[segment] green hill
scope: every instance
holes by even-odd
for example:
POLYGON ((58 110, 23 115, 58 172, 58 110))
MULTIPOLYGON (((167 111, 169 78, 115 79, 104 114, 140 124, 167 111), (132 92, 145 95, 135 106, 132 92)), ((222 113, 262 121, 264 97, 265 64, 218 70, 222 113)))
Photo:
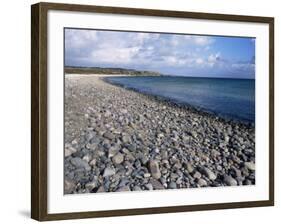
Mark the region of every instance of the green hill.
POLYGON ((68 74, 108 74, 112 75, 125 74, 135 76, 161 76, 162 74, 158 72, 150 71, 143 71, 131 69, 119 68, 110 68, 92 67, 72 67, 66 66, 65 69, 65 73, 68 74))

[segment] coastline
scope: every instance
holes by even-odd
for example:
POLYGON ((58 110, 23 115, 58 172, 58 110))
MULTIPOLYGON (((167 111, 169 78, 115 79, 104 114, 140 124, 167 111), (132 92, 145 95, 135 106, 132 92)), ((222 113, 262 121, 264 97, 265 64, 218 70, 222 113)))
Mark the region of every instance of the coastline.
POLYGON ((92 73, 94 74, 65 74, 65 77, 75 78, 76 76, 76 78, 83 77, 120 77, 135 76, 135 75, 119 74, 113 74, 115 75, 109 74, 96 74, 92 73))
MULTIPOLYGON (((201 111, 186 105, 177 104, 162 98, 130 90, 105 81, 106 77, 112 77, 112 75, 74 75, 65 75, 66 85, 65 118, 65 193, 111 192, 118 191, 151 190, 204 187, 248 185, 255 185, 255 142, 254 127, 239 122, 229 121, 206 112, 201 111)), ((123 74, 119 76, 128 76, 123 74)))
MULTIPOLYGON (((238 118, 233 118, 217 114, 216 112, 209 110, 205 110, 186 103, 174 100, 171 100, 170 98, 158 95, 151 94, 143 91, 141 91, 135 88, 131 88, 127 87, 124 85, 113 82, 107 79, 108 78, 115 77, 110 75, 100 77, 102 78, 100 79, 109 84, 123 88, 127 90, 136 92, 154 100, 161 102, 164 102, 174 107, 181 107, 192 112, 198 113, 199 114, 203 116, 209 116, 215 119, 219 120, 223 122, 236 124, 254 128, 256 123, 248 120, 242 120, 238 118)), ((129 77, 131 76, 123 75, 118 76, 121 77, 129 77)))

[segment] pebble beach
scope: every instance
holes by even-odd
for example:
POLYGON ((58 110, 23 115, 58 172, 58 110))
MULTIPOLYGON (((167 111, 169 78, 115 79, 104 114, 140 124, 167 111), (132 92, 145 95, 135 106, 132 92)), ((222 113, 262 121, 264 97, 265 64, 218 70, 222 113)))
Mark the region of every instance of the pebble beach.
POLYGON ((66 194, 156 190, 207 187, 255 185, 255 126, 223 119, 211 114, 205 113, 189 107, 127 89, 108 83, 100 75, 71 75, 65 74, 65 137, 64 160, 64 190, 66 194))

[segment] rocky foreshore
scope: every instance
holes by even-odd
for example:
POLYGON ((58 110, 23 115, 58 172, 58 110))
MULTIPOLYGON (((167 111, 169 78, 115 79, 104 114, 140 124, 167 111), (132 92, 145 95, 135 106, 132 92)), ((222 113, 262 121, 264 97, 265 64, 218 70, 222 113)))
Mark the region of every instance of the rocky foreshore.
POLYGON ((68 75, 65 80, 65 193, 115 192, 126 191, 153 190, 205 187, 248 185, 255 185, 255 131, 254 127, 240 123, 220 119, 216 117, 165 101, 158 100, 152 97, 116 86, 107 83, 95 76, 72 76, 68 75))

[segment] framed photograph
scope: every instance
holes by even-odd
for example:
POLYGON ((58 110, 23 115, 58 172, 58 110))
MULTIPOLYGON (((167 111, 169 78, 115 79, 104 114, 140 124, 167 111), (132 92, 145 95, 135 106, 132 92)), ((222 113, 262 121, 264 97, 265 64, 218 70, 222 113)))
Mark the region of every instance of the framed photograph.
POLYGON ((266 206, 273 206, 274 202, 274 18, 264 17, 126 8, 48 3, 32 4, 32 67, 32 200, 31 217, 39 221, 50 220, 116 216, 266 206))

